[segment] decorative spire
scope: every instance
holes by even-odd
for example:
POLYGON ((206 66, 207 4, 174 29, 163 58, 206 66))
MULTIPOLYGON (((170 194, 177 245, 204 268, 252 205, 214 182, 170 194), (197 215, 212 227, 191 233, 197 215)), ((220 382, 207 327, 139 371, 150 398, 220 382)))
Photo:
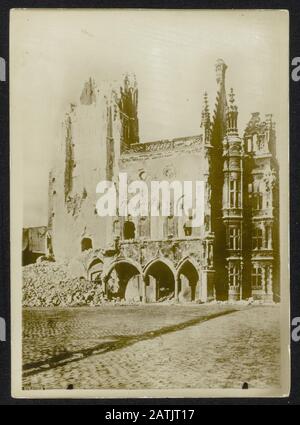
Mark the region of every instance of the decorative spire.
POLYGON ((216 73, 217 83, 220 85, 225 85, 225 76, 227 68, 228 68, 226 64, 223 59, 218 59, 216 63, 216 73))
POLYGON ((227 118, 227 134, 236 135, 238 134, 237 123, 238 113, 238 109, 235 103, 235 95, 233 89, 231 88, 229 96, 229 104, 227 107, 227 114, 226 112, 227 118))
POLYGON ((208 95, 206 91, 204 94, 203 108, 202 111, 202 115, 201 128, 203 128, 204 138, 204 142, 210 144, 211 127, 210 112, 209 110, 208 95))
POLYGON ((85 83, 83 90, 81 94, 80 101, 82 105, 91 105, 96 102, 96 87, 95 82, 92 78, 88 78, 90 79, 85 83))
POLYGON ((272 130, 273 128, 273 114, 266 114, 266 123, 268 130, 272 130))
POLYGON ((122 149, 126 150, 128 148, 133 144, 139 143, 139 132, 138 109, 138 91, 137 84, 135 76, 131 77, 127 73, 124 78, 124 82, 123 87, 120 87, 120 94, 117 102, 119 109, 122 126, 121 134, 122 142, 122 149))
POLYGON ((113 133, 113 124, 112 109, 112 105, 108 103, 107 108, 107 128, 106 149, 106 178, 109 182, 113 180, 114 173, 115 157, 115 151, 113 133))

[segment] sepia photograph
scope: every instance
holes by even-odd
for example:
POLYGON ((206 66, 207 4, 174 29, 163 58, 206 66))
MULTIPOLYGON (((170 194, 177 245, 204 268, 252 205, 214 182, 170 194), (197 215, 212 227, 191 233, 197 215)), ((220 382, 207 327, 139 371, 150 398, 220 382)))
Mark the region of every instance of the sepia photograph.
POLYGON ((283 397, 288 395, 290 386, 289 307, 289 55, 289 12, 284 10, 252 10, 14 9, 10 17, 11 244, 12 326, 12 393, 14 397, 42 398, 219 397, 283 397))

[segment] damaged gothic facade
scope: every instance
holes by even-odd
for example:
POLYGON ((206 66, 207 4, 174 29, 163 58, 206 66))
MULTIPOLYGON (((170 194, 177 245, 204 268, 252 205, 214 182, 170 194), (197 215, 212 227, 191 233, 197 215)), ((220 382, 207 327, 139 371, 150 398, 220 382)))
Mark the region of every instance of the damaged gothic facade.
POLYGON ((270 114, 263 121, 258 113, 253 113, 243 134, 238 133, 238 108, 233 90, 226 92, 225 79, 227 66, 222 59, 216 63, 217 89, 215 108, 211 115, 207 93, 204 97, 200 134, 178 139, 141 143, 139 137, 138 106, 138 88, 135 80, 126 75, 122 88, 98 87, 92 79, 87 82, 77 104, 72 104, 63 124, 64 135, 59 160, 49 177, 49 233, 51 237, 51 250, 57 260, 69 258, 75 274, 101 283, 108 297, 147 302, 154 302, 167 298, 183 301, 252 298, 268 301, 276 300, 279 291, 278 178, 275 144, 275 125, 270 114), (150 184, 150 180, 205 180, 205 219, 202 228, 191 228, 189 219, 172 215, 168 217, 105 217, 99 217, 96 210, 96 185, 101 180, 117 181, 120 172, 126 172, 132 181, 140 179, 150 184))

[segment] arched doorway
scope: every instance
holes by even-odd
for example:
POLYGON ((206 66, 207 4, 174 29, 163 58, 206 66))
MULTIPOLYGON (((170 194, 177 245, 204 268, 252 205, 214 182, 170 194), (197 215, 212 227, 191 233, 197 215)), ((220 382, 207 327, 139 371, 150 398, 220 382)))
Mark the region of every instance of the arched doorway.
POLYGON ((97 258, 93 260, 89 266, 88 271, 88 280, 101 283, 101 277, 103 269, 103 262, 99 259, 97 258))
POLYGON ((106 292, 109 299, 117 299, 129 301, 142 301, 143 293, 143 283, 142 278, 140 272, 137 267, 128 261, 124 260, 113 265, 107 276, 106 281, 106 292))
POLYGON ((199 281, 199 274, 195 266, 191 261, 187 259, 180 267, 177 274, 178 295, 179 301, 188 302, 195 301, 196 299, 197 286, 199 281))
POLYGON ((147 267, 145 271, 145 278, 146 276, 148 298, 152 301, 156 302, 156 301, 174 298, 175 292, 175 279, 174 274, 170 266, 161 260, 156 260, 147 267))

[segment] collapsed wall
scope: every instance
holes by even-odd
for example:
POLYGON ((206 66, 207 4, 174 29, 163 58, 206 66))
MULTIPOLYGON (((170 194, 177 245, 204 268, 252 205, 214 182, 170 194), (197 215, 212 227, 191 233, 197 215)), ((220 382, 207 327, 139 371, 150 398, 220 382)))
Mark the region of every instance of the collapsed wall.
POLYGON ((122 149, 126 150, 133 143, 138 143, 137 90, 135 79, 126 76, 121 87, 115 83, 109 83, 103 82, 98 86, 92 78, 86 82, 80 97, 76 102, 72 103, 63 120, 61 145, 57 152, 53 167, 49 177, 49 208, 48 227, 51 234, 53 254, 57 260, 71 259, 82 251, 82 240, 89 239, 94 249, 105 248, 112 243, 112 225, 106 217, 99 217, 96 208, 97 201, 99 197, 96 192, 96 188, 99 182, 108 180, 117 183, 118 175, 118 163, 122 149))
POLYGON ((98 306, 106 301, 101 284, 89 281, 83 277, 80 278, 72 276, 68 262, 57 263, 45 261, 23 267, 23 306, 32 308, 35 307, 67 307, 90 306, 98 306))

